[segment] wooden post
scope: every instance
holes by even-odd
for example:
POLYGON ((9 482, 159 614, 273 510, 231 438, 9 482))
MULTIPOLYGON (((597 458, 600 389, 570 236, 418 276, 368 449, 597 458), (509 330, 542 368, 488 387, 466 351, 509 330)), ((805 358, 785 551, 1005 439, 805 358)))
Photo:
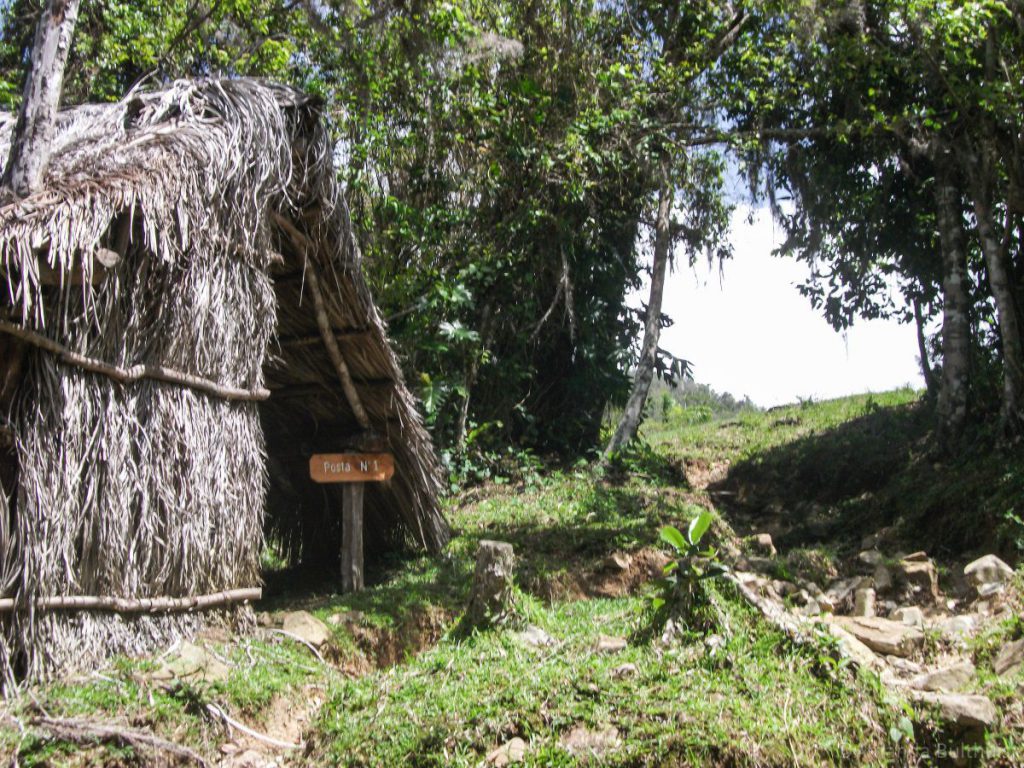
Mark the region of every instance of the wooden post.
POLYGON ((366 482, 386 482, 395 474, 394 457, 387 453, 368 454, 358 453, 317 454, 310 457, 310 477, 316 483, 343 483, 342 514, 342 537, 341 570, 343 592, 356 592, 364 589, 363 524, 363 504, 366 482))
POLYGON ((363 532, 363 503, 365 482, 346 483, 343 487, 342 530, 342 550, 341 563, 343 592, 360 592, 364 587, 363 532))

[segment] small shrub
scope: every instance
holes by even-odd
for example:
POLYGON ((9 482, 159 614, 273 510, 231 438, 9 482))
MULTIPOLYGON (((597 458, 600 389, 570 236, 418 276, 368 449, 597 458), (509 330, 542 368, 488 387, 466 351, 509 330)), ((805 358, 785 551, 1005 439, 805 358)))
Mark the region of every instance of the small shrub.
POLYGON ((701 549, 700 543, 712 524, 713 516, 709 511, 701 509, 689 524, 685 535, 672 525, 660 529, 660 538, 674 550, 676 556, 664 568, 664 576, 656 582, 657 591, 652 600, 654 627, 671 635, 676 627, 693 633, 706 634, 721 624, 719 612, 708 584, 708 580, 723 576, 729 569, 718 559, 717 550, 712 547, 701 549))

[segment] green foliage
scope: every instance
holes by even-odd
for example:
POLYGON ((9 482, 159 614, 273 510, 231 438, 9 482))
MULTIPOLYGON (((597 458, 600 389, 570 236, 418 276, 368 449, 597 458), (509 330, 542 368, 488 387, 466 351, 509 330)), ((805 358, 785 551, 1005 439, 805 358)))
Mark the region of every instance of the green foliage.
POLYGON ((706 580, 720 577, 729 571, 726 565, 717 558, 717 549, 710 547, 700 548, 701 540, 711 527, 714 517, 707 509, 696 508, 685 535, 672 525, 663 526, 659 532, 661 541, 669 545, 674 552, 674 559, 664 566, 664 576, 656 582, 657 590, 651 601, 652 617, 655 628, 662 629, 670 622, 679 622, 685 630, 695 633, 705 633, 719 625, 718 609, 706 584, 706 580))

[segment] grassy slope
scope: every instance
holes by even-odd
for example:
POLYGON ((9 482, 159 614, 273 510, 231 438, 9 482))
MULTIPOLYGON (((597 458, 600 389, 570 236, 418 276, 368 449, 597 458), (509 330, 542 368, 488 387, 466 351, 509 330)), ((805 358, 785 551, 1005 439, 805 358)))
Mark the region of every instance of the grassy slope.
MULTIPOLYGON (((296 761, 380 765, 478 765, 489 750, 516 735, 529 742, 528 764, 573 764, 560 741, 574 726, 617 729, 621 744, 596 762, 607 765, 888 765, 895 755, 887 731, 897 716, 872 676, 832 668, 819 650, 795 649, 723 590, 732 634, 725 647, 713 650, 699 641, 666 650, 644 639, 647 617, 645 594, 602 589, 608 580, 603 561, 613 551, 641 552, 656 544, 659 525, 686 521, 691 505, 727 499, 754 525, 767 510, 803 510, 787 517, 815 519, 788 532, 795 541, 810 534, 856 534, 855 525, 887 521, 893 510, 919 514, 943 489, 922 487, 913 498, 899 496, 901 486, 917 488, 935 467, 917 456, 916 443, 927 427, 910 392, 848 399, 765 414, 745 413, 729 421, 687 425, 684 414, 647 430, 648 449, 639 451, 615 478, 596 478, 589 469, 554 473, 528 487, 497 487, 465 493, 447 503, 457 536, 443 559, 396 562, 377 575, 378 584, 357 596, 282 595, 269 608, 307 607, 325 619, 340 613, 349 618, 336 629, 336 659, 345 674, 317 665, 305 650, 285 642, 264 640, 217 647, 237 665, 226 682, 166 688, 141 676, 150 662, 122 661, 90 681, 41 687, 12 706, 11 714, 24 721, 37 707, 55 715, 120 716, 213 755, 223 735, 200 715, 202 702, 214 701, 257 726, 277 695, 308 697, 314 689, 326 702, 309 736, 311 752, 296 761), (541 650, 523 644, 509 630, 459 638, 451 629, 466 597, 476 543, 484 537, 512 541, 519 557, 519 605, 526 620, 545 629, 558 644, 541 650), (627 650, 606 656, 594 650, 600 635, 629 638, 627 650), (713 477, 711 495, 685 481, 704 472, 724 474, 724 461, 735 466, 729 478, 713 477), (390 662, 426 644, 434 648, 379 670, 365 659, 390 662)), ((79 750, 43 741, 0 723, 0 749, 20 749, 22 762, 132 763, 131 750, 79 750)), ((954 488, 974 489, 974 503, 999 508, 1016 479, 993 483, 981 460, 969 459, 960 472, 941 475, 954 488)), ((1015 478, 1013 464, 1004 463, 998 471, 1015 478)))

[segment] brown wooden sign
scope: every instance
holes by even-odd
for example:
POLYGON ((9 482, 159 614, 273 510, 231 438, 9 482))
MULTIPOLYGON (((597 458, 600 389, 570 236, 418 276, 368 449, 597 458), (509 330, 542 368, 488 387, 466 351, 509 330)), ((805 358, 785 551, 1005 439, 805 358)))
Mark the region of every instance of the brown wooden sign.
POLYGON ((393 455, 385 453, 373 454, 345 453, 347 454, 315 454, 310 459, 310 476, 313 481, 320 483, 349 483, 378 482, 390 479, 395 471, 393 455))

